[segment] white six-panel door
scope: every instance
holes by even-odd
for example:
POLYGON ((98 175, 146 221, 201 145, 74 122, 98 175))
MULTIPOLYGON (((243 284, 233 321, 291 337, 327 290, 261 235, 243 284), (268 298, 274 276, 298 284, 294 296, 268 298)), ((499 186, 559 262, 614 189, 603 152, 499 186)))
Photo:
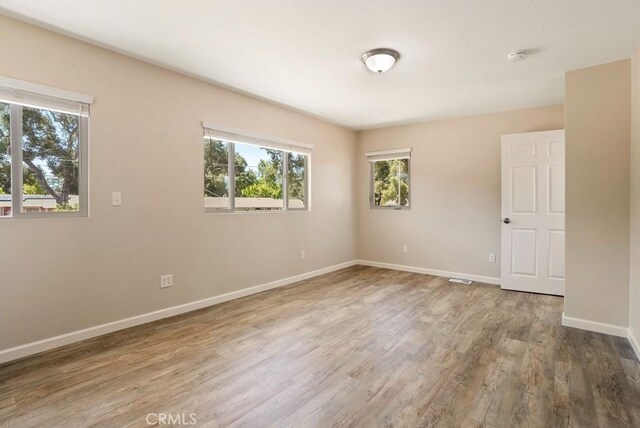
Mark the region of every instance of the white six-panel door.
POLYGON ((502 234, 501 287, 505 289, 559 295, 564 295, 565 287, 565 145, 564 129, 534 133, 502 135, 502 234))

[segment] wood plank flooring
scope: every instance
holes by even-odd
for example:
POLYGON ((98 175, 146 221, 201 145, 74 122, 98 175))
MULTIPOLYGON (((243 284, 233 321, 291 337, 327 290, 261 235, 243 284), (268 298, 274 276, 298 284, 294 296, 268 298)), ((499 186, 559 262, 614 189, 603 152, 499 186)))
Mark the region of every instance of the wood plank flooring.
POLYGON ((145 427, 148 413, 181 415, 187 423, 192 413, 198 426, 227 427, 345 426, 514 427, 640 427, 640 366, 627 340, 560 326, 563 301, 557 297, 505 291, 490 285, 451 285, 444 278, 366 267, 353 267, 285 287, 146 325, 128 329, 0 366, 0 427, 62 426, 145 427))

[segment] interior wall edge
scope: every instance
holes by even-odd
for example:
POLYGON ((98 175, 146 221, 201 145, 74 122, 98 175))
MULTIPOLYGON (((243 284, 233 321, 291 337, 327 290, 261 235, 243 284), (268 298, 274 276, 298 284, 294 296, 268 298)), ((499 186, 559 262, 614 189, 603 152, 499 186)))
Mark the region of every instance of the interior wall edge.
POLYGON ((640 345, 633 332, 640 331, 640 46, 633 55, 631 63, 632 74, 631 91, 631 126, 631 142, 630 173, 631 177, 630 196, 630 231, 631 235, 630 244, 630 258, 629 321, 629 339, 640 359, 640 345))
POLYGON ((565 266, 566 289, 564 310, 567 319, 588 320, 595 327, 606 325, 629 327, 630 323, 629 311, 630 275, 630 207, 631 105, 631 60, 626 59, 567 72, 565 76, 566 189, 565 246, 566 255, 565 266))

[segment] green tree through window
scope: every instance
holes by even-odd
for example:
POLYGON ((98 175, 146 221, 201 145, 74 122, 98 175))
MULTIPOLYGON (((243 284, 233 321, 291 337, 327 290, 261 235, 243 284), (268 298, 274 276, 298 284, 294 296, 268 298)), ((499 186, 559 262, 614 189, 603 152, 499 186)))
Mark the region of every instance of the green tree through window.
POLYGON ((231 142, 206 135, 204 141, 204 188, 205 208, 218 209, 230 209, 242 211, 255 210, 305 209, 307 205, 306 196, 306 182, 307 155, 254 145, 231 142), (234 152, 233 171, 229 171, 229 150, 234 152), (284 185, 286 180, 289 204, 285 207, 284 185), (231 194, 231 176, 234 182, 234 190, 231 194), (287 166, 288 174, 284 176, 285 165, 287 166))
POLYGON ((9 135, 10 129, 10 107, 8 104, 0 103, 0 194, 5 195, 11 193, 11 178, 10 143, 9 135))
POLYGON ((394 159, 392 160, 383 160, 373 162, 374 196, 374 206, 409 206, 409 159, 394 159))
POLYGON ((219 140, 205 139, 204 144, 204 188, 205 196, 214 197, 227 197, 229 192, 228 173, 228 143, 219 140))
POLYGON ((23 168, 23 193, 28 194, 43 194, 52 196, 56 200, 58 211, 74 211, 79 208, 70 204, 71 195, 79 195, 79 117, 74 115, 33 108, 24 107, 22 111, 23 121, 23 161, 25 168, 23 168))
POLYGON ((305 172, 306 166, 305 159, 306 159, 305 155, 297 153, 288 153, 288 179, 287 183, 288 189, 288 197, 290 204, 296 208, 304 208, 305 200, 305 172))
POLYGON ((245 186, 240 189, 236 188, 236 196, 260 198, 265 198, 282 199, 283 152, 265 148, 260 148, 268 154, 269 160, 262 159, 258 162, 257 169, 257 180, 249 185, 245 186))
MULTIPOLYGON (((51 196, 56 202, 56 211, 75 211, 79 209, 77 202, 72 203, 72 196, 79 195, 79 116, 70 114, 35 108, 23 107, 22 112, 23 185, 23 194, 51 196)), ((10 106, 3 103, 0 107, 0 192, 6 194, 11 193, 10 141, 9 137, 10 123, 10 106)))

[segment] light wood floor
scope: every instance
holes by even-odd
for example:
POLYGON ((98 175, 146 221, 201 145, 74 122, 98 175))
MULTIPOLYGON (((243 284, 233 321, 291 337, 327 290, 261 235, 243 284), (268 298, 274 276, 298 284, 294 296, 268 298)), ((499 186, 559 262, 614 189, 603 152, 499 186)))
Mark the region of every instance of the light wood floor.
POLYGON ((444 278, 365 267, 354 267, 286 287, 79 343, 0 367, 0 426, 17 427, 144 426, 147 413, 195 414, 198 426, 336 426, 545 427, 562 426, 587 427, 640 426, 640 367, 627 340, 561 327, 562 298, 505 291, 489 285, 449 285, 444 278))

